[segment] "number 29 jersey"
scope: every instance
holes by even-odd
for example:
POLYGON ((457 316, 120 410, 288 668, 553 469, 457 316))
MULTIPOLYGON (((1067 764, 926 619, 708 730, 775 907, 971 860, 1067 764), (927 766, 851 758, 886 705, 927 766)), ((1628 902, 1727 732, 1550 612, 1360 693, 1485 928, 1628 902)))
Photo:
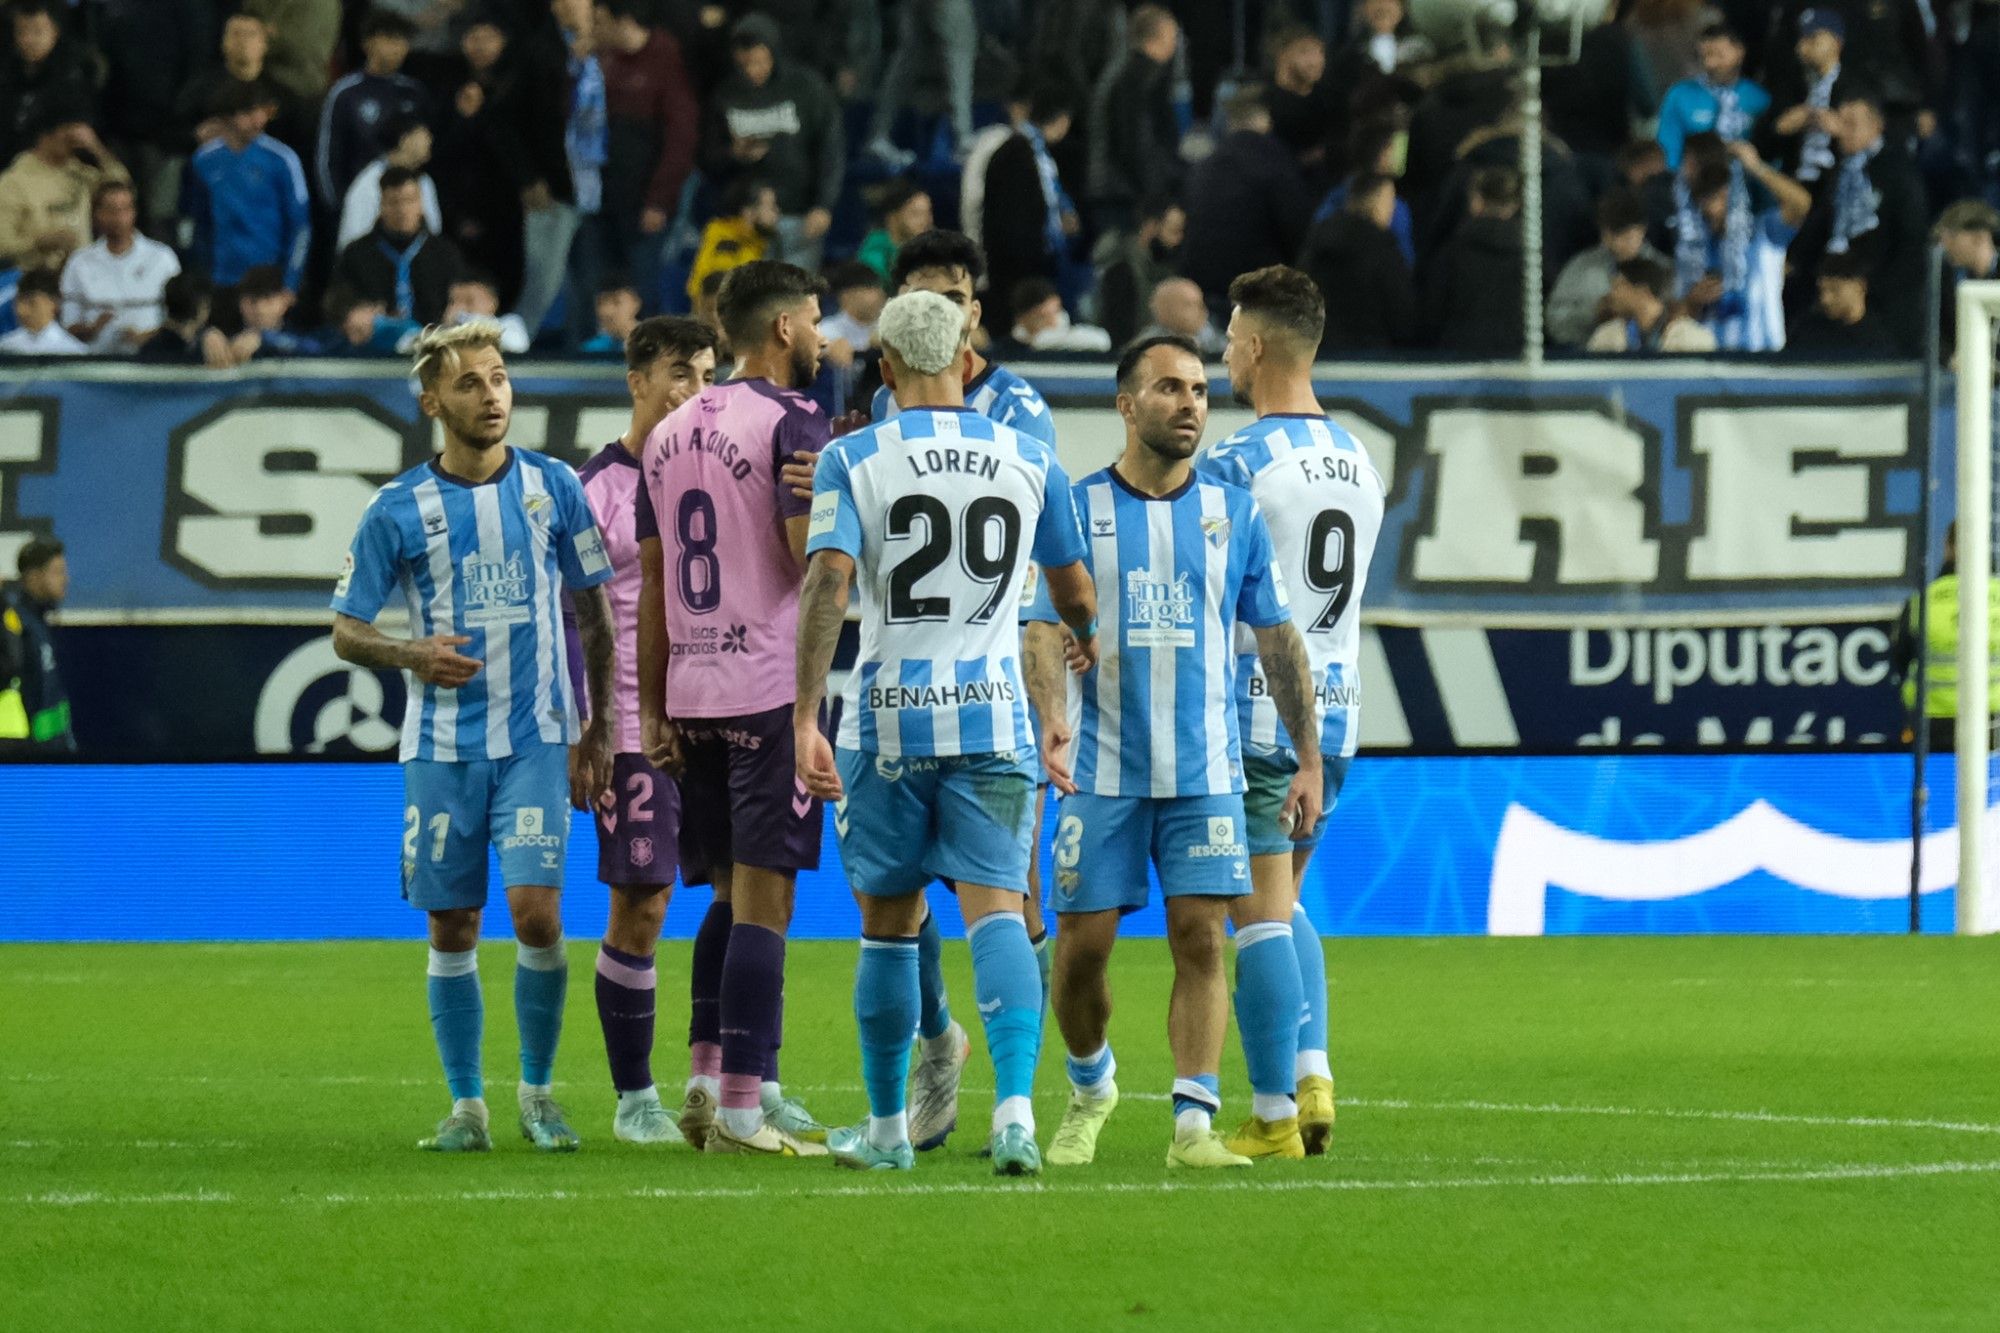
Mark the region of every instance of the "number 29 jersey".
POLYGON ((1084 545, 1067 478, 1049 445, 966 409, 921 408, 832 441, 817 466, 808 551, 839 550, 856 561, 861 617, 860 650, 846 690, 838 745, 884 756, 952 756, 1036 751, 1019 663, 1018 610, 1030 560, 1048 567, 1065 567, 1084 559, 1084 545))
MULTIPOLYGON (((1292 595, 1294 619, 1305 641, 1322 715, 1320 753, 1329 756, 1352 756, 1358 745, 1360 694, 1359 669, 1361 600, 1383 516, 1385 487, 1366 451, 1346 429, 1320 416, 1277 414, 1264 417, 1222 441, 1196 461, 1204 474, 1250 489, 1270 528, 1276 559, 1292 595)), ((1268 691, 1252 636, 1238 630, 1236 696, 1239 726, 1246 745, 1294 750, 1268 691)))

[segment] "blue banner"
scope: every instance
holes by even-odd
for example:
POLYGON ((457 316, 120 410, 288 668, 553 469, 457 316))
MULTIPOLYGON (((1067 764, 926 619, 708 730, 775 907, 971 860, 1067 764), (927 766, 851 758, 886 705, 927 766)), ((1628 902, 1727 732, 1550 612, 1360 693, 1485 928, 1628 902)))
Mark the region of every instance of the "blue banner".
MULTIPOLYGON (((1366 444, 1390 486, 1389 508, 1364 605, 1376 623, 1571 628, 1580 623, 1714 626, 1883 617, 1907 595, 1925 561, 1916 527, 1923 424, 1914 376, 1870 370, 1618 362, 1558 364, 1534 376, 1497 368, 1381 367, 1343 369, 1320 384, 1323 400, 1366 444)), ((380 482, 430 455, 433 434, 398 368, 328 363, 253 367, 233 375, 64 366, 61 380, 24 369, 0 375, 0 568, 34 532, 53 530, 70 542, 74 609, 82 618, 299 618, 320 614, 358 515, 380 482)), ((628 404, 615 367, 517 366, 514 442, 578 461, 624 430, 628 404)), ((1108 368, 1025 367, 1055 402, 1063 460, 1077 474, 1104 465, 1122 443, 1108 368)), ((1247 422, 1216 383, 1210 442, 1247 422)))
MULTIPOLYGON (((1345 935, 1903 931, 1908 925, 1910 761, 1906 755, 1785 755, 1367 758, 1357 763, 1304 885, 1303 901, 1324 932, 1345 935)), ((393 765, 303 763, 244 766, 26 766, 0 769, 1 940, 416 938, 423 918, 398 900, 402 779, 393 765)), ((1924 839, 1923 928, 1951 930, 1956 859, 1953 771, 1942 763, 1929 769, 1931 830, 1924 839)), ((829 825, 821 871, 800 878, 794 931, 801 937, 852 937, 858 924, 829 825)), ((594 883, 595 834, 579 819, 569 843, 565 926, 575 938, 592 938, 603 929, 607 894, 594 883)), ((708 900, 704 891, 677 893, 666 921, 670 936, 691 935, 708 900)), ((1126 922, 1128 932, 1159 934, 1164 922, 1157 903, 1126 922)), ((933 891, 942 921, 959 925, 948 894, 933 891)))

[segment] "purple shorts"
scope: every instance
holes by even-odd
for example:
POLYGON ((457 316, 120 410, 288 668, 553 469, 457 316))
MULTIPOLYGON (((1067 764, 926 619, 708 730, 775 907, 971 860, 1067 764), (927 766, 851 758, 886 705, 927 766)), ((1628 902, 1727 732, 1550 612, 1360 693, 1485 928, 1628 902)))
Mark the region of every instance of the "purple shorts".
POLYGON ((687 766, 680 780, 682 814, 679 847, 683 882, 692 885, 712 883, 716 865, 741 864, 782 871, 811 870, 819 867, 823 830, 822 802, 810 796, 796 776, 791 704, 760 713, 726 718, 676 719, 684 739, 687 766))
POLYGON ((681 798, 675 781, 657 770, 640 754, 620 753, 614 757, 614 777, 609 808, 601 803, 595 813, 599 848, 598 879, 612 886, 670 887, 675 880, 677 843, 681 821, 681 798))

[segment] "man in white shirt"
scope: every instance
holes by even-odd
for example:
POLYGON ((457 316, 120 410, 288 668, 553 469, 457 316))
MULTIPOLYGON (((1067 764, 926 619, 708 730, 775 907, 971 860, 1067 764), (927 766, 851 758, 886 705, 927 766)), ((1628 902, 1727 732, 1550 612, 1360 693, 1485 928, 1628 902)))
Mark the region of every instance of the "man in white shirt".
POLYGON ((364 167, 354 180, 343 200, 336 249, 342 249, 372 231, 379 220, 383 174, 392 167, 404 167, 418 174, 425 225, 432 235, 443 235, 443 221, 437 187, 425 171, 433 149, 432 131, 420 120, 411 116, 394 129, 393 148, 364 167))
POLYGON ((62 322, 74 336, 99 353, 122 354, 134 351, 163 322, 162 297, 166 283, 182 271, 179 260, 172 248, 138 233, 136 196, 129 182, 113 181, 99 185, 92 202, 92 226, 99 239, 71 256, 60 280, 62 322))
POLYGON ((15 311, 19 327, 0 337, 0 356, 84 355, 89 349, 64 329, 56 320, 60 291, 58 276, 49 270, 36 270, 22 274, 15 298, 15 311))

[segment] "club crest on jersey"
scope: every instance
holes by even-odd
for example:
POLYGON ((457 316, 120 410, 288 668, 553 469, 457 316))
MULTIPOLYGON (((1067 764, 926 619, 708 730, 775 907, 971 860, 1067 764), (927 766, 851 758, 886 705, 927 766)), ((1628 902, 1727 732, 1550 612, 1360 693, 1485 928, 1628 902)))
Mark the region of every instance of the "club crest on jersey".
POLYGON ((549 495, 542 493, 525 495, 524 508, 527 517, 539 527, 546 528, 550 520, 552 508, 552 500, 549 495))
POLYGON ((1220 548, 1226 545, 1231 531, 1231 521, 1225 516, 1205 516, 1200 519, 1200 527, 1210 547, 1220 548))
POLYGON ((650 866, 654 860, 654 845, 651 837, 638 837, 631 840, 629 858, 633 866, 641 868, 650 866))
POLYGON ((1153 648, 1192 648, 1195 643, 1194 625, 1196 600, 1191 577, 1186 571, 1179 574, 1170 582, 1157 577, 1149 570, 1134 570, 1127 574, 1126 596, 1128 619, 1126 639, 1133 646, 1153 648))

